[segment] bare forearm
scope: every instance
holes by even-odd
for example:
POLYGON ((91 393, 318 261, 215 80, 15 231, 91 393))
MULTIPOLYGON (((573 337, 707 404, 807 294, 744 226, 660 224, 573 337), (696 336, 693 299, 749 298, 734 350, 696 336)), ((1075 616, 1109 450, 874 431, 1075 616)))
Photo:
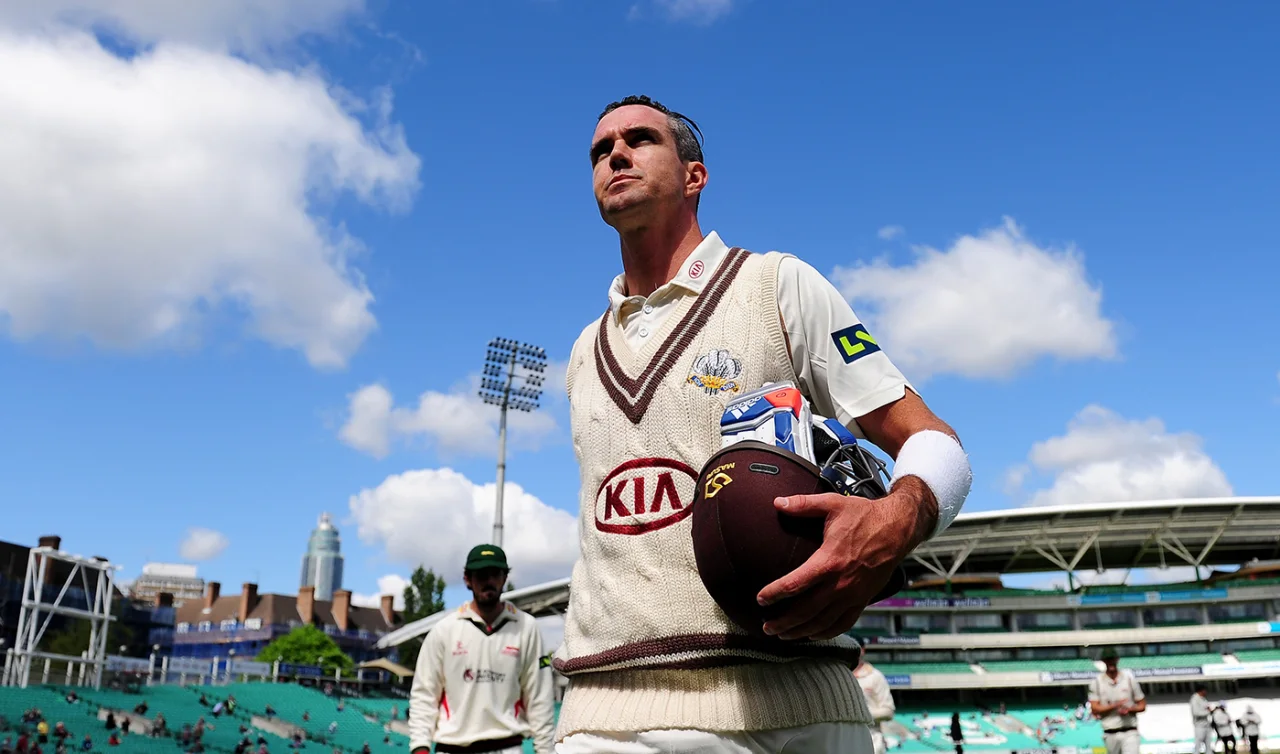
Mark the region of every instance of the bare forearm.
POLYGON ((896 481, 890 495, 896 502, 893 509, 900 513, 904 537, 901 548, 901 557, 904 558, 930 537, 937 526, 938 514, 937 502, 930 488, 918 477, 909 476, 896 481))

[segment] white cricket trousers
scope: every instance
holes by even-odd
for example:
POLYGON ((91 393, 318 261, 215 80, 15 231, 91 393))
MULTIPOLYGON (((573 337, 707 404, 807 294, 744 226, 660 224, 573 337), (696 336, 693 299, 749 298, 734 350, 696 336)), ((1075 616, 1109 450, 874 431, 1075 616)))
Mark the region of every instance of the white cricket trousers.
POLYGON ((1106 754, 1140 754, 1140 736, 1138 730, 1132 730, 1119 733, 1103 733, 1106 754))
POLYGON ((663 730, 632 733, 579 733, 568 736, 555 747, 558 754, 873 754, 874 750, 871 734, 867 726, 853 723, 820 723, 812 725, 780 730, 726 733, 689 730, 663 730))
POLYGON ((1193 726, 1194 732, 1193 754, 1212 754, 1214 751, 1214 745, 1211 738, 1211 728, 1208 722, 1195 722, 1193 726))

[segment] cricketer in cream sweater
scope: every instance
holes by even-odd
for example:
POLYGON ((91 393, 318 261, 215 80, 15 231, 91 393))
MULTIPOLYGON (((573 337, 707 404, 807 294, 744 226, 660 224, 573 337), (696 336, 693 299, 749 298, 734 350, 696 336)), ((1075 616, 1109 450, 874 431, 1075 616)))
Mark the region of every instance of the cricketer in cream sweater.
POLYGON ((554 708, 552 672, 544 661, 541 637, 534 617, 499 599, 508 571, 504 552, 494 545, 480 545, 472 549, 463 575, 475 598, 433 626, 420 651, 410 698, 410 742, 412 754, 427 754, 434 742, 437 752, 495 752, 519 754, 525 736, 533 736, 536 754, 551 754, 554 750, 554 708))
POLYGON ((962 505, 971 481, 967 457, 949 427, 929 410, 838 293, 814 269, 782 253, 757 254, 726 246, 715 233, 702 233, 696 211, 708 174, 689 121, 646 98, 628 98, 607 108, 598 121, 590 150, 596 199, 602 218, 619 233, 623 271, 610 290, 608 308, 577 338, 566 371, 573 445, 581 468, 580 557, 573 570, 564 639, 553 663, 570 681, 560 714, 557 751, 563 754, 722 752, 871 754, 873 715, 853 675, 860 649, 845 633, 897 566, 917 545, 946 528, 962 505), (730 621, 703 588, 692 552, 689 517, 698 470, 720 446, 719 418, 735 396, 781 380, 796 383, 818 412, 838 419, 896 460, 891 493, 876 501, 821 494, 776 499, 780 513, 825 518, 825 544, 815 557, 756 596, 763 605, 787 599, 787 611, 763 626, 765 638, 755 638, 730 621))

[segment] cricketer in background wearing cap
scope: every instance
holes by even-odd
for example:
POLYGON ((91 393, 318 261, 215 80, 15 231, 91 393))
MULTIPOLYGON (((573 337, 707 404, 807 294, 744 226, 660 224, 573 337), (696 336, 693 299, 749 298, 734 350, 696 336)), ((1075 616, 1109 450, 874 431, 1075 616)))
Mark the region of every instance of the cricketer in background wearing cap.
POLYGON ((492 752, 520 754, 525 737, 533 737, 536 754, 554 753, 554 708, 552 675, 535 619, 500 598, 510 570, 503 549, 488 544, 472 548, 466 560, 463 577, 474 598, 433 625, 420 651, 410 697, 410 742, 412 754, 430 754, 433 743, 437 752, 492 752))
POLYGON ((1131 672, 1118 667, 1118 652, 1113 648, 1105 648, 1100 657, 1106 670, 1091 681, 1088 694, 1091 712, 1101 721, 1106 754, 1139 754, 1140 740, 1137 725, 1137 715, 1146 709, 1145 695, 1140 685, 1131 672))

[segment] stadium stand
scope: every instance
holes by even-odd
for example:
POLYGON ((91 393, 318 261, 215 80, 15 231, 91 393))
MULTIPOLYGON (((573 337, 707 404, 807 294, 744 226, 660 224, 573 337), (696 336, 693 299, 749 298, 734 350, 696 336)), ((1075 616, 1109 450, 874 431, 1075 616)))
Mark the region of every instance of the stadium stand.
POLYGON ((919 662, 917 663, 880 663, 876 665, 885 675, 902 674, 906 675, 913 674, 936 674, 959 673, 972 673, 973 669, 968 663, 956 662, 919 662))
POLYGON ((1038 671, 1095 671, 1100 670, 1093 661, 1086 659, 1044 659, 1035 660, 984 661, 980 665, 989 672, 1038 671))

